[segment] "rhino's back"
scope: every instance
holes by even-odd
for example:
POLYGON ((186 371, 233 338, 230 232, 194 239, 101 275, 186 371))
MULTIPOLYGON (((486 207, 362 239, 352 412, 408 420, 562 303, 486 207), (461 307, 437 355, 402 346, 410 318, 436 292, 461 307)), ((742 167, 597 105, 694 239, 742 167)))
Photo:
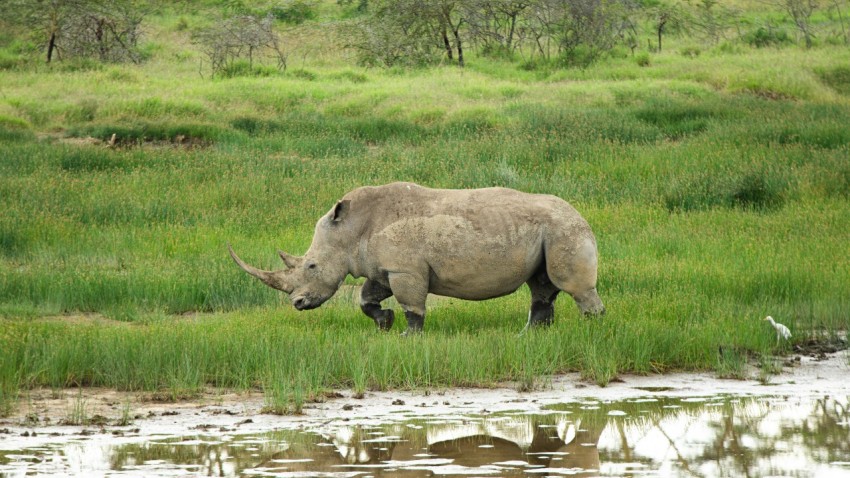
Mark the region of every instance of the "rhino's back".
POLYGON ((476 189, 433 189, 406 182, 397 182, 381 186, 363 187, 349 193, 346 197, 362 204, 371 217, 371 223, 376 227, 386 226, 400 218, 407 218, 445 214, 466 218, 475 222, 480 222, 482 227, 541 222, 560 222, 566 227, 579 227, 587 224, 577 211, 563 199, 551 195, 533 194, 506 188, 496 187, 476 189))

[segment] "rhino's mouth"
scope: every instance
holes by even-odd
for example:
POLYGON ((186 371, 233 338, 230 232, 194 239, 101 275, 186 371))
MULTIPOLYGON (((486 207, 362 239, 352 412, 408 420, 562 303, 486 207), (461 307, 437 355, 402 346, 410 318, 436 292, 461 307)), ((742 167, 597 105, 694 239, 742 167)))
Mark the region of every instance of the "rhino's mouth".
POLYGON ((292 300, 293 307, 298 311, 311 310, 317 308, 322 305, 326 301, 318 299, 306 297, 299 297, 292 300))

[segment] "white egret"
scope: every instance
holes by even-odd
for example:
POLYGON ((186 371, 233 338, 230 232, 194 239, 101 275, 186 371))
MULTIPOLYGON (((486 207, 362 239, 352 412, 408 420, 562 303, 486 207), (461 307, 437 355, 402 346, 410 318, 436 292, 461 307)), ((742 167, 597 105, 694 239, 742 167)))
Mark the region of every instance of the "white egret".
POLYGON ((780 323, 776 323, 771 316, 767 316, 764 320, 769 321, 776 331, 777 335, 777 343, 781 338, 786 340, 790 339, 792 335, 788 327, 780 323))

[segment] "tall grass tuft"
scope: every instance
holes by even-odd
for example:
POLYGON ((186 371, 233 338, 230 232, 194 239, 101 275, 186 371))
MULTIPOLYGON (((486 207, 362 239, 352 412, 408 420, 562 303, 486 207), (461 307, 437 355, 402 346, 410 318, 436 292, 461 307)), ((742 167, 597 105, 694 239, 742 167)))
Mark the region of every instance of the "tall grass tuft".
POLYGON ((5 417, 12 413, 15 408, 21 385, 20 375, 20 370, 18 364, 13 361, 11 355, 7 352, 0 351, 0 417, 5 417))
POLYGON ((716 372, 718 377, 721 378, 744 380, 748 378, 747 370, 748 360, 746 352, 734 347, 729 347, 719 346, 717 355, 716 372))
POLYGON ((86 425, 89 421, 89 405, 87 400, 83 394, 83 390, 81 387, 66 413, 66 417, 60 422, 64 425, 86 425))
POLYGON ((839 66, 821 67, 816 69, 815 72, 824 83, 838 92, 845 95, 850 95, 850 67, 843 65, 837 65, 839 66))
POLYGON ((790 187, 788 180, 774 173, 757 171, 740 174, 727 175, 712 173, 704 173, 682 184, 674 184, 664 197, 664 204, 668 211, 693 211, 710 209, 716 207, 739 208, 746 211, 759 210, 771 210, 781 207, 784 203, 790 187))

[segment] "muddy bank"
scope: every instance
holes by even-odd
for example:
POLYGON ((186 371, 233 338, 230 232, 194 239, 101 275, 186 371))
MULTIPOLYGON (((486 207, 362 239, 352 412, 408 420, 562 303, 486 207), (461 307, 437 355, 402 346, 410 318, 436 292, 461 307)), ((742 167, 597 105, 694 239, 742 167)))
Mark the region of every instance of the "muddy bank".
MULTIPOLYGON (((302 415, 282 416, 263 414, 264 399, 261 393, 229 393, 213 390, 194 400, 171 403, 152 401, 150 394, 120 392, 102 389, 31 390, 23 392, 15 412, 9 417, 0 419, 0 447, 8 447, 10 442, 41 437, 46 441, 54 441, 59 437, 103 435, 119 436, 128 435, 184 434, 200 431, 236 431, 253 432, 283 428, 296 428, 331 420, 352 420, 400 413, 426 416, 450 413, 485 414, 511 410, 538 411, 549 405, 591 398, 602 401, 614 401, 646 396, 687 397, 722 394, 747 395, 771 395, 850 396, 850 361, 846 351, 820 356, 798 356, 799 360, 786 360, 781 374, 770 376, 769 381, 719 379, 712 373, 678 373, 644 376, 625 376, 603 388, 583 381, 577 374, 560 375, 542 383, 537 391, 520 392, 514 384, 507 383, 493 389, 469 389, 459 388, 405 391, 367 392, 364 398, 354 398, 350 390, 341 390, 322 403, 306 404, 302 415)), ((758 372, 753 368, 749 376, 758 377, 758 372)))
POLYGON ((801 356, 770 382, 719 380, 708 374, 676 374, 642 377, 627 376, 605 388, 580 382, 578 375, 558 376, 539 391, 519 392, 513 384, 487 390, 459 389, 370 393, 361 400, 342 390, 323 403, 310 404, 300 416, 262 415, 263 399, 259 394, 209 393, 197 401, 166 404, 108 390, 31 391, 15 415, 0 425, 0 476, 90 477, 247 476, 355 478, 497 476, 523 478, 531 476, 850 476, 850 367, 845 354, 801 356), (69 425, 68 421, 83 417, 87 424, 69 425))
POLYGON ((0 421, 0 478, 35 475, 48 477, 177 476, 361 477, 501 476, 510 477, 547 476, 850 476, 850 369, 846 352, 789 360, 782 373, 761 381, 720 380, 708 373, 626 376, 604 388, 582 382, 578 375, 558 375, 535 392, 520 392, 514 383, 491 389, 445 389, 367 393, 364 398, 353 398, 351 391, 339 391, 322 403, 307 404, 301 416, 277 416, 260 413, 265 403, 260 393, 232 394, 212 391, 196 400, 173 403, 151 402, 149 394, 131 394, 105 390, 36 390, 25 393, 14 416, 0 421))

